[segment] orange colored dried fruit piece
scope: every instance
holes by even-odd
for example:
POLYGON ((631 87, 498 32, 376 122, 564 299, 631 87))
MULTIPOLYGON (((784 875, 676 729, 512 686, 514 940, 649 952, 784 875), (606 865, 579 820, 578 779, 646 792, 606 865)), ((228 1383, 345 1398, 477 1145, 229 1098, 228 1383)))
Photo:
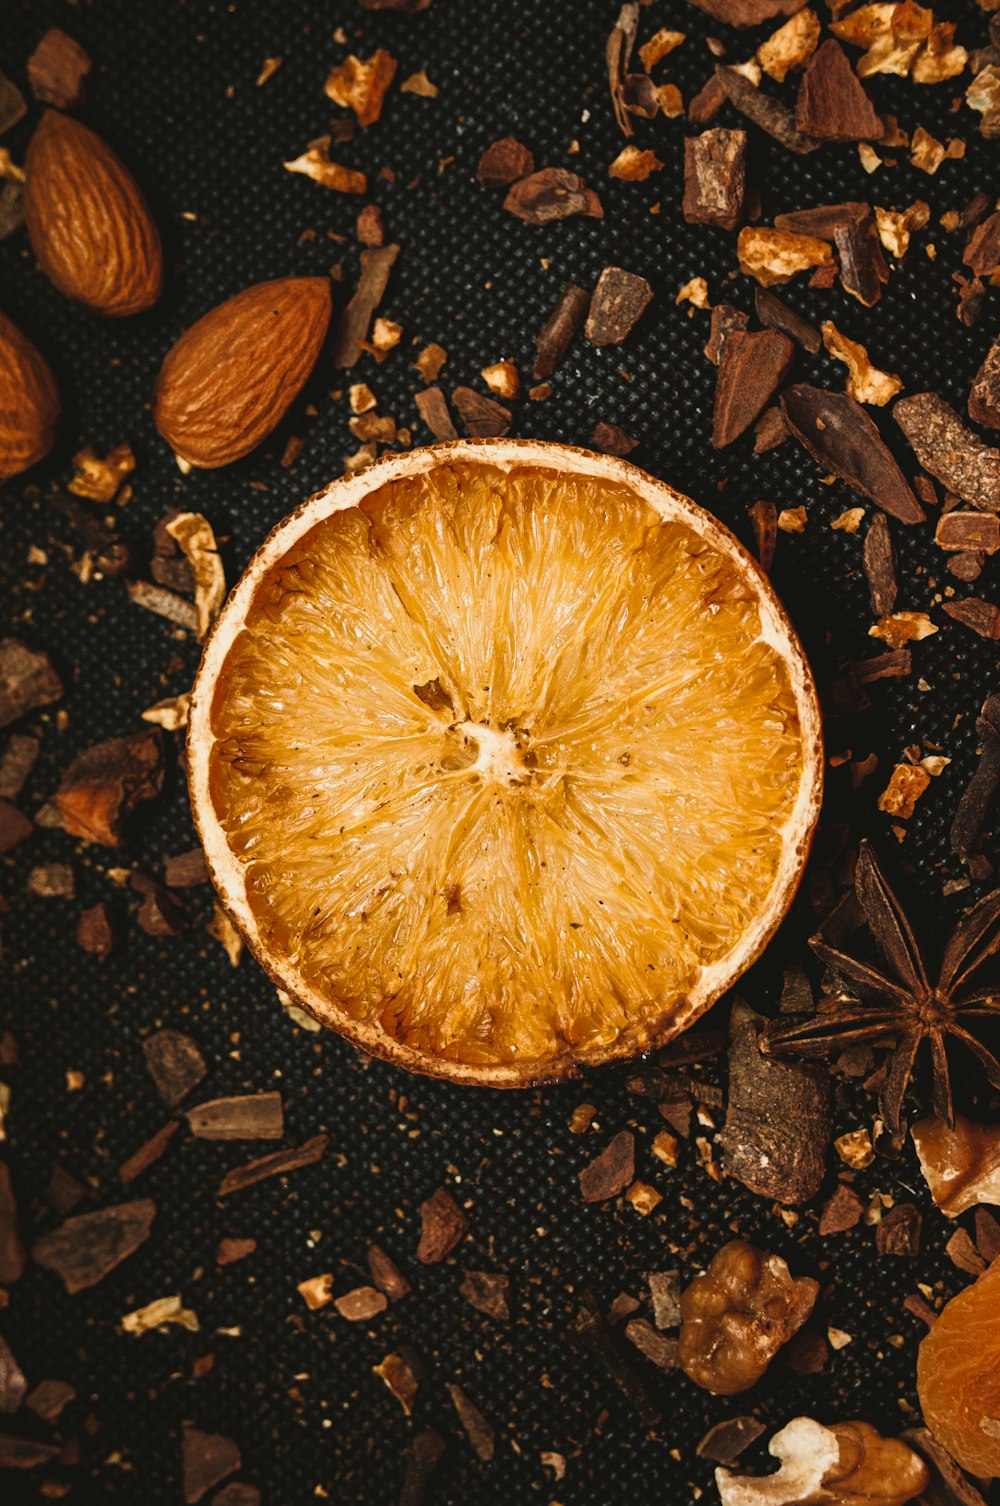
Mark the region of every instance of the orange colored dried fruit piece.
POLYGON ((793 1278, 785 1261, 742 1240, 733 1240, 718 1251, 705 1274, 695 1279, 681 1297, 682 1326, 679 1338, 678 1360, 688 1377, 714 1394, 731 1395, 747 1390, 761 1378, 777 1351, 807 1321, 820 1287, 813 1278, 793 1278))
POLYGON ((917 1370, 918 1394, 928 1428, 967 1472, 988 1477, 1000 1475, 1000 1258, 973 1284, 957 1295, 945 1307, 919 1348, 917 1370))

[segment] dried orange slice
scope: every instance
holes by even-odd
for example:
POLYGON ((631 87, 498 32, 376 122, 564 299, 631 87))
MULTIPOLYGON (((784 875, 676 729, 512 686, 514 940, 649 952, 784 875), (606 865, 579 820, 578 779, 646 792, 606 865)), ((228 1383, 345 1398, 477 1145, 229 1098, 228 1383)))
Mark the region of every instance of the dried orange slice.
POLYGON ((393 456, 327 487, 277 527, 251 561, 208 641, 192 695, 188 749, 192 804, 212 876, 223 903, 258 959, 293 1000, 367 1050, 419 1071, 508 1087, 557 1078, 665 1041, 689 1025, 760 953, 793 898, 819 807, 822 760, 816 692, 801 647, 769 583, 733 535, 689 500, 625 462, 553 444, 499 440, 453 443, 393 456))

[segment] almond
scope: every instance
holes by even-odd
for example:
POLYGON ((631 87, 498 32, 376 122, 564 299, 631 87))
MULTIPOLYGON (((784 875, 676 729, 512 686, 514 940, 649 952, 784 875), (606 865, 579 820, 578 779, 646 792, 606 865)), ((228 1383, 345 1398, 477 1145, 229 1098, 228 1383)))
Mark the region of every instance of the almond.
POLYGON ((163 256, 160 236, 145 199, 130 172, 101 137, 79 122, 50 109, 44 115, 28 147, 25 164, 24 212, 32 248, 43 271, 64 295, 92 310, 110 317, 121 317, 150 308, 159 298, 163 282, 163 256))
POLYGON ((203 468, 218 468, 248 454, 274 429, 305 383, 319 355, 330 318, 331 292, 327 277, 278 279, 249 287, 207 313, 178 340, 163 361, 154 394, 153 417, 158 430, 184 462, 203 468))
POLYGON ((51 450, 60 413, 60 401, 55 379, 47 363, 26 336, 4 315, 0 312, 0 481, 23 471, 44 457, 51 450))

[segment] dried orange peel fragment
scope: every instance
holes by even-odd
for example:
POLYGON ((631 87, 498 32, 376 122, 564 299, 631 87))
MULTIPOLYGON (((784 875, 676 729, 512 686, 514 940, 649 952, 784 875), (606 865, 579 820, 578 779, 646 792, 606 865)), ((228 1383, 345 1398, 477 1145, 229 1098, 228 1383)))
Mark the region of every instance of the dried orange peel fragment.
POLYGON ((460 442, 395 456, 329 486, 278 527, 253 559, 212 632, 192 695, 189 737, 191 799, 213 878, 230 915, 282 990, 368 1051, 453 1080, 509 1086, 554 1079, 668 1039, 690 1024, 762 950, 794 895, 818 809, 822 762, 813 679, 785 614, 755 562, 723 527, 680 494, 618 459, 540 442, 460 442))

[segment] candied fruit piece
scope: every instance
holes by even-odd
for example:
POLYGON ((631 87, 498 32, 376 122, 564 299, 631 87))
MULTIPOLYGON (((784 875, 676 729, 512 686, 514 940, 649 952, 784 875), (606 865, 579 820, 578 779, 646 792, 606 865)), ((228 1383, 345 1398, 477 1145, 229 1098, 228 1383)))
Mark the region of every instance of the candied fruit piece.
POLYGON ((1000 1259, 995 1260, 975 1283, 949 1301, 919 1348, 917 1370, 918 1394, 928 1428, 963 1468, 973 1474, 990 1477, 1000 1474, 1000 1259))
POLYGON ((732 1395, 746 1390, 761 1378, 778 1349, 807 1321, 820 1287, 813 1278, 793 1278, 785 1261, 742 1240, 733 1240, 718 1250, 705 1274, 694 1279, 681 1297, 682 1325, 679 1342, 679 1362, 691 1380, 715 1394, 732 1395))
POLYGON ((715 1475, 722 1506, 828 1506, 903 1506, 923 1491, 930 1481, 925 1463, 901 1440, 883 1438, 868 1422, 854 1421, 827 1427, 807 1417, 796 1418, 773 1436, 768 1446, 770 1454, 782 1462, 778 1472, 764 1477, 741 1475, 720 1467, 715 1475))

